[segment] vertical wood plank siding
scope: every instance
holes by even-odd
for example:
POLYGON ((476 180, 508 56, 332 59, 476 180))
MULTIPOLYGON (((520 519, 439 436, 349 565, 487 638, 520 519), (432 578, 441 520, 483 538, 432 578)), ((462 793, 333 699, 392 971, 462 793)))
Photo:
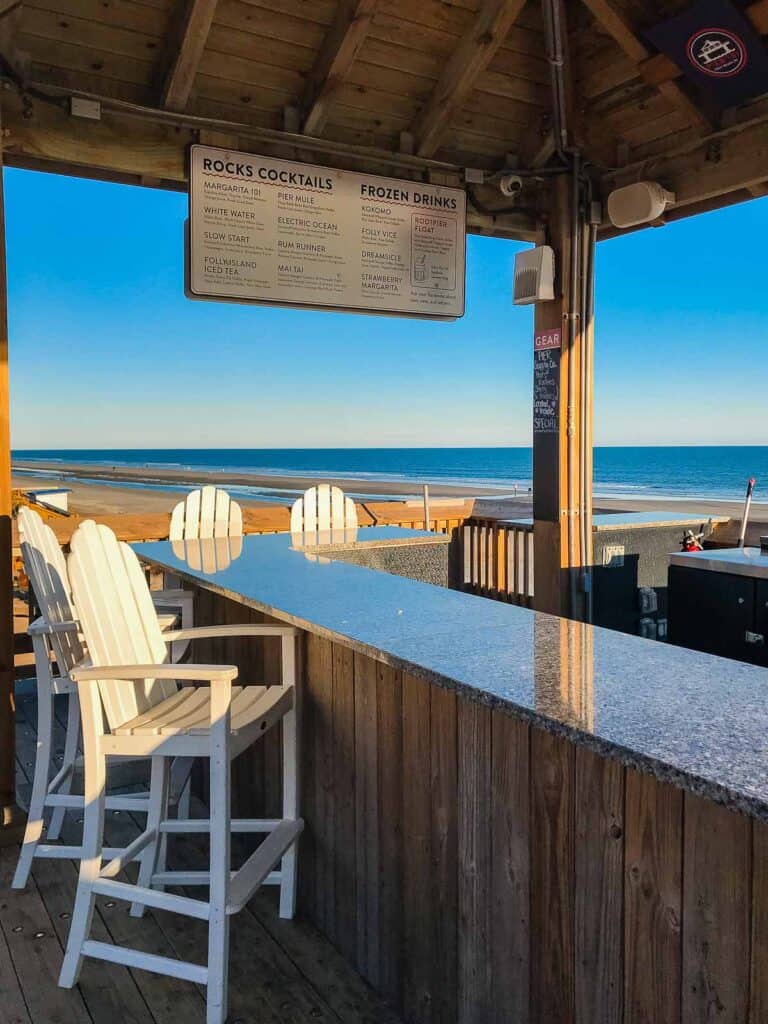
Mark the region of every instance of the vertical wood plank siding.
POLYGON ((464 590, 475 594, 524 606, 531 606, 533 594, 533 526, 514 526, 503 521, 483 519, 474 516, 464 522, 457 532, 461 537, 461 571, 458 577, 464 590))
MULTIPOLYGON (((300 685, 302 810, 307 824, 300 846, 300 908, 412 1024, 686 1024, 764 1024, 768 1019, 768 826, 621 765, 560 738, 311 634, 304 634, 300 685)), ((281 797, 278 731, 235 762, 236 788, 247 813, 274 813, 281 797)), ((226 640, 215 655, 237 663, 244 681, 274 676, 277 653, 267 643, 226 640)), ((196 608, 199 623, 258 620, 263 616, 201 590, 196 608)))

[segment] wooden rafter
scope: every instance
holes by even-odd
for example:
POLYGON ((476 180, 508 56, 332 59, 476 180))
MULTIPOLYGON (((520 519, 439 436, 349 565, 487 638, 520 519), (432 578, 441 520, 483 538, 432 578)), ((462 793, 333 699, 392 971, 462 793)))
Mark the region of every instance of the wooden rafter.
POLYGON ((300 106, 303 115, 302 130, 304 134, 319 135, 326 121, 333 93, 345 79, 366 37, 379 0, 341 0, 336 15, 327 32, 320 51, 307 80, 300 106))
POLYGON ((174 40, 172 54, 164 78, 161 97, 162 106, 171 110, 182 111, 186 107, 214 16, 218 0, 185 0, 185 7, 179 23, 179 30, 174 40))
MULTIPOLYGON (((749 192, 765 183, 768 164, 768 114, 732 128, 713 139, 704 138, 675 152, 658 156, 642 164, 649 176, 658 181, 675 193, 676 199, 670 215, 674 218, 686 215, 685 208, 695 211, 704 203, 710 203, 709 209, 726 204, 725 197, 740 192, 749 192)), ((606 192, 617 186, 637 180, 638 166, 630 164, 626 168, 604 175, 603 184, 606 192)))
POLYGON ((28 63, 23 54, 19 53, 17 42, 20 29, 22 8, 20 0, 0 0, 0 53, 7 63, 23 78, 26 69, 25 65, 28 63))
POLYGON ((582 0, 590 12, 620 47, 631 61, 637 65, 640 75, 666 97, 673 105, 682 110, 692 125, 703 134, 711 132, 715 126, 707 115, 673 79, 658 81, 648 78, 648 64, 651 54, 636 32, 611 0, 582 0))
POLYGON ((435 153, 453 117, 464 104, 472 90, 479 74, 486 68, 505 39, 525 4, 525 0, 484 0, 474 20, 448 61, 425 106, 415 120, 411 130, 416 142, 416 150, 419 155, 429 157, 435 153))

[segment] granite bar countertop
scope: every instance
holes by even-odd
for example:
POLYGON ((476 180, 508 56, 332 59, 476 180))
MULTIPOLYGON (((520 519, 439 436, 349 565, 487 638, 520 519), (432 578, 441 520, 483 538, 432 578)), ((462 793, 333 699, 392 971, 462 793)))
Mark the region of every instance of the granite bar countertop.
MULTIPOLYGON (((689 528, 710 523, 716 524, 728 522, 731 517, 724 515, 709 515, 680 512, 669 510, 659 510, 659 511, 600 513, 593 515, 592 520, 593 532, 622 529, 621 530, 651 528, 676 527, 689 528)), ((499 520, 500 524, 528 528, 533 525, 533 519, 529 517, 499 520)))
POLYGON ((194 570, 174 554, 169 541, 135 545, 139 557, 255 609, 342 644, 461 695, 530 722, 599 753, 768 822, 768 670, 536 612, 499 602, 308 554, 294 548, 289 534, 244 537, 241 554, 216 573, 194 570))
POLYGON ((412 529, 384 526, 382 527, 359 527, 325 531, 306 534, 295 533, 290 535, 294 548, 317 553, 329 553, 345 551, 362 551, 375 548, 399 548, 429 545, 444 546, 451 542, 448 534, 412 529))
POLYGON ((742 548, 732 548, 676 553, 671 556, 670 564, 687 568, 700 569, 764 579, 768 579, 768 554, 762 554, 760 548, 746 547, 742 548))

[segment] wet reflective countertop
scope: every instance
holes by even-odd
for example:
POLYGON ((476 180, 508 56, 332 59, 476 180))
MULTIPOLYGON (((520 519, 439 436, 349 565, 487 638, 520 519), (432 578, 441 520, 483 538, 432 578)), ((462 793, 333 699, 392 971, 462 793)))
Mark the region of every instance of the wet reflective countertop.
MULTIPOLYGON (((218 541, 219 555, 213 563, 211 550, 185 559, 183 550, 167 541, 134 545, 140 557, 270 615, 341 643, 433 683, 567 737, 598 752, 744 812, 768 821, 768 670, 579 623, 342 562, 295 545, 290 534, 245 537, 235 542, 218 541)), ((362 533, 368 543, 393 540, 400 534, 413 540, 419 531, 367 527, 362 533)))
POLYGON ((701 551, 674 553, 670 559, 670 564, 691 569, 703 569, 708 571, 768 579, 768 552, 764 553, 761 548, 745 547, 741 548, 713 549, 701 551))

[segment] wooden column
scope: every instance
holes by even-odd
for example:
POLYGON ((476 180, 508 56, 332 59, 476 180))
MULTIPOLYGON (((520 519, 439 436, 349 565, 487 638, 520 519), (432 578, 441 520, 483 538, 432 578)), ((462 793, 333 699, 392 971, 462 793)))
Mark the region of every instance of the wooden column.
POLYGON ((2 180, 2 150, 0 146, 0 846, 21 841, 23 817, 15 802, 15 720, 12 541, 12 517, 8 349, 8 333, 4 203, 2 180))
MULTIPOLYGON (((564 174, 553 181, 548 240, 555 252, 555 300, 537 304, 535 313, 533 473, 534 559, 534 606, 537 610, 584 619, 586 601, 581 585, 579 531, 581 515, 582 478, 586 481, 587 503, 591 520, 591 457, 583 458, 581 438, 585 433, 591 453, 591 402, 584 413, 581 401, 582 362, 591 331, 591 324, 584 325, 579 317, 574 320, 574 337, 571 343, 569 312, 579 307, 578 296, 571 297, 572 177, 564 174), (575 587, 575 604, 571 598, 572 576, 575 587)), ((586 564, 592 559, 590 542, 586 564)))

